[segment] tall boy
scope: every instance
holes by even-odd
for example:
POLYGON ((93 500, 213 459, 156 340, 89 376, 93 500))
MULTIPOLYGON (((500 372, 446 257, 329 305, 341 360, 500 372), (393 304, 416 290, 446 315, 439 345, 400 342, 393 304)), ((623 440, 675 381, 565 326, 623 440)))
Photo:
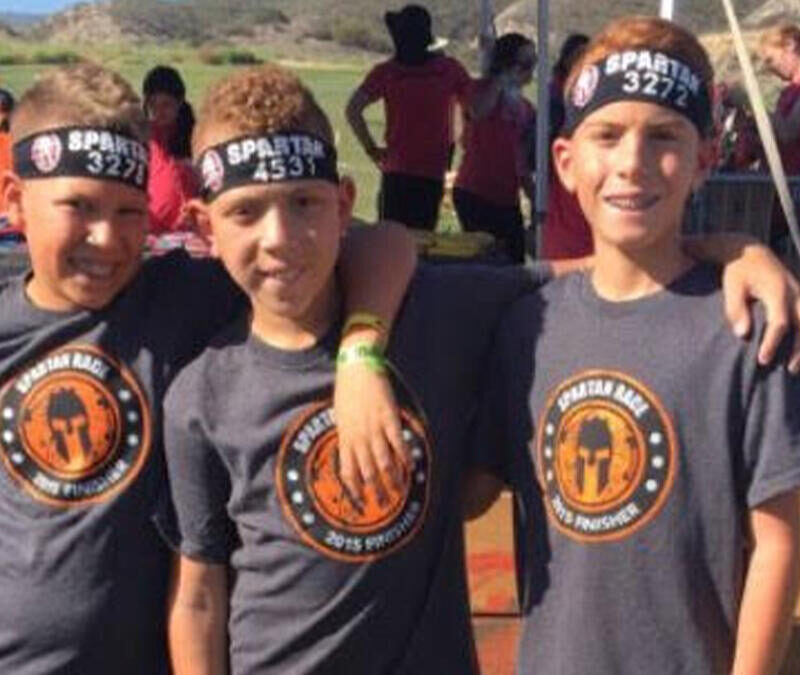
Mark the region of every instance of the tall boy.
POLYGON ((528 606, 518 665, 519 673, 557 674, 614 673, 768 674, 777 672, 784 650, 798 579, 798 487, 800 483, 800 384, 781 368, 759 366, 753 345, 737 341, 725 327, 718 271, 686 258, 677 242, 686 198, 703 182, 712 155, 709 137, 712 70, 704 50, 692 35, 670 22, 633 16, 613 22, 593 40, 567 80, 567 128, 553 146, 555 164, 565 185, 576 193, 592 229, 597 252, 593 272, 564 278, 513 308, 500 334, 479 437, 481 444, 509 449, 503 474, 522 494, 530 526, 521 536, 528 606))
MULTIPOLYGON (((33 270, 0 284, 0 672, 21 675, 153 675, 167 672, 165 641, 166 586, 169 557, 154 524, 160 519, 165 483, 161 439, 161 400, 174 374, 232 315, 242 300, 214 263, 191 261, 183 253, 141 263, 146 227, 147 131, 139 99, 124 80, 103 68, 89 64, 52 71, 21 98, 12 121, 15 173, 2 176, 12 222, 26 233, 33 270)), ((399 270, 406 259, 395 249, 399 270)))

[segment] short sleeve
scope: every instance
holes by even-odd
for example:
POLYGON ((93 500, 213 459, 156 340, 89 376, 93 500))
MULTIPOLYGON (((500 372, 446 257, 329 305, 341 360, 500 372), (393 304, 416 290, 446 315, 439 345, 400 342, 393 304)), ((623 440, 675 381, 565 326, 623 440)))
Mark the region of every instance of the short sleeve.
POLYGON ((229 475, 220 457, 203 432, 196 409, 191 404, 192 397, 186 395, 187 390, 197 387, 191 379, 179 377, 169 392, 165 401, 164 437, 170 495, 174 511, 174 520, 169 527, 161 527, 162 533, 172 547, 187 557, 211 564, 227 564, 236 540, 234 526, 228 515, 227 506, 231 489, 229 475))
POLYGON ((530 485, 533 476, 528 446, 533 434, 533 426, 529 406, 529 400, 534 374, 534 348, 535 330, 538 320, 538 296, 532 295, 518 300, 506 313, 497 332, 489 360, 471 442, 470 457, 473 466, 490 472, 518 490, 530 485))
POLYGON ((473 92, 473 80, 467 71, 461 63, 454 59, 452 61, 452 77, 454 94, 462 105, 467 105, 473 92))
POLYGON ((789 375, 784 365, 786 358, 777 358, 775 365, 766 368, 757 366, 754 374, 749 399, 746 403, 743 448, 745 467, 749 479, 746 494, 747 507, 754 508, 770 499, 800 486, 800 378, 789 375))
POLYGON ((367 75, 359 88, 359 90, 365 94, 369 100, 376 100, 385 97, 387 92, 387 85, 389 74, 385 64, 380 64, 372 69, 367 75))

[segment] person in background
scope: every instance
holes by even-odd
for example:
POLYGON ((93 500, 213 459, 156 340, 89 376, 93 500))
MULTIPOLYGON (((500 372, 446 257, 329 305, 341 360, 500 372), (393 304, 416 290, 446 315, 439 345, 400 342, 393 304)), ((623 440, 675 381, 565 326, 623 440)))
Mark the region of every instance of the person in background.
POLYGON ((464 104, 469 94, 471 79, 464 67, 456 60, 430 48, 434 41, 431 29, 431 18, 427 9, 418 5, 407 5, 398 12, 386 12, 385 21, 395 47, 395 56, 373 68, 352 95, 346 107, 346 117, 358 141, 382 173, 378 204, 379 218, 399 221, 413 228, 435 230, 444 190, 444 174, 448 167, 451 146, 453 142, 453 115, 456 102, 464 104), (364 108, 383 99, 386 119, 385 146, 378 145, 369 130, 363 114, 364 108))
MULTIPOLYGON (((800 27, 790 23, 782 23, 768 30, 762 35, 759 47, 760 54, 767 69, 786 84, 781 91, 774 110, 770 116, 786 175, 790 177, 800 174, 800 27)), ((778 253, 785 254, 792 250, 791 240, 785 217, 780 209, 774 209, 769 243, 778 253)), ((790 187, 795 205, 800 204, 800 189, 790 187)))
MULTIPOLYGON (((10 116, 14 106, 14 97, 7 89, 0 89, 0 175, 12 168, 11 149, 11 143, 9 131, 10 116)), ((5 212, 5 207, 2 195, 0 195, 0 229, 5 227, 7 223, 5 212)))
POLYGON ((525 132, 535 121, 535 108, 522 94, 522 88, 531 81, 536 61, 535 43, 518 33, 510 33, 500 37, 494 44, 491 53, 488 76, 476 82, 466 113, 466 124, 464 136, 464 154, 455 182, 452 200, 464 231, 488 231, 502 242, 513 263, 524 263, 524 228, 518 192, 521 186, 530 200, 534 196, 534 186, 532 176, 528 168, 524 142, 525 132))
POLYGON ((190 141, 194 123, 194 116, 191 106, 185 99, 185 85, 178 71, 171 67, 158 65, 148 72, 143 83, 144 106, 150 125, 150 177, 148 189, 149 232, 157 236, 172 232, 193 229, 193 224, 184 209, 188 200, 197 195, 199 185, 190 162, 190 141))
MULTIPOLYGON (((541 257, 548 259, 564 259, 591 255, 594 249, 589 226, 575 196, 565 189, 556 172, 551 169, 549 180, 547 215, 543 228, 541 257)), ((571 67, 578 59, 589 40, 588 36, 578 33, 572 33, 565 39, 553 69, 553 76, 550 83, 550 138, 554 139, 564 123, 564 84, 571 67)))

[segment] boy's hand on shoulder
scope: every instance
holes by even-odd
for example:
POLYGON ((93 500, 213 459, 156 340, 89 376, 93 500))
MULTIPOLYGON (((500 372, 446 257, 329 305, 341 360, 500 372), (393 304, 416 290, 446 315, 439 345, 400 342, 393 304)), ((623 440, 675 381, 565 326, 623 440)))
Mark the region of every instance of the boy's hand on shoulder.
POLYGON ((762 244, 748 242, 742 246, 739 256, 725 265, 723 276, 723 286, 726 314, 736 334, 743 338, 751 335, 752 317, 749 303, 753 300, 759 300, 764 307, 767 324, 758 352, 758 361, 763 365, 770 363, 775 357, 779 346, 790 329, 794 329, 795 337, 791 355, 787 364, 788 369, 794 374, 800 374, 800 283, 770 250, 762 244))
MULTIPOLYGON (((388 489, 399 490, 403 484, 403 475, 411 465, 409 451, 403 438, 400 413, 387 373, 376 368, 368 361, 355 361, 338 366, 334 398, 334 411, 338 433, 340 477, 351 495, 360 501, 364 499, 365 486, 371 486, 379 501, 388 500, 388 489)), ((360 337, 348 336, 342 343, 342 350, 349 344, 359 344, 360 337)))

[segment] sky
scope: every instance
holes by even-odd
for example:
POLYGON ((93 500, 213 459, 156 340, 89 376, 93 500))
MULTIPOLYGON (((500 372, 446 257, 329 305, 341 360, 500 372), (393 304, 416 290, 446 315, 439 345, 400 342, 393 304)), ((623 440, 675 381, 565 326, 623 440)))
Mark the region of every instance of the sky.
POLYGON ((0 0, 0 12, 44 13, 48 13, 60 10, 71 5, 76 4, 76 0, 0 0))

